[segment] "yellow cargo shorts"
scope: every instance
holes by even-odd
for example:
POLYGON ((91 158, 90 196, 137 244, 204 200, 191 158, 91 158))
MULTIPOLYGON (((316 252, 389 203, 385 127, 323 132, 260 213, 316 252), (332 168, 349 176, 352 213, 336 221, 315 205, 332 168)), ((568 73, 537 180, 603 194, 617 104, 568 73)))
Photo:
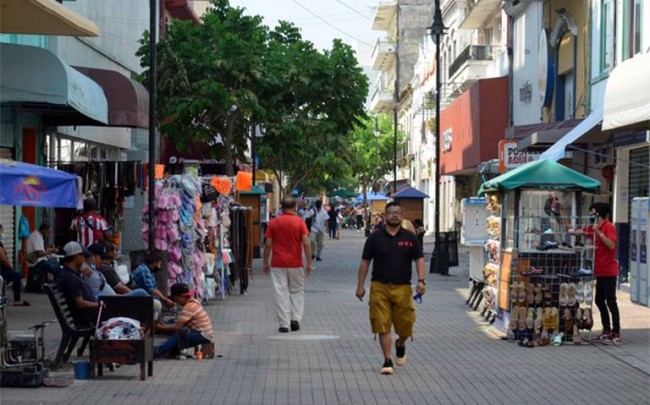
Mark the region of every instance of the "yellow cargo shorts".
POLYGON ((379 334, 389 333, 393 324, 395 333, 402 337, 408 337, 412 336, 413 327, 416 318, 414 305, 412 296, 413 292, 410 284, 392 284, 374 281, 370 285, 369 312, 372 333, 379 334))

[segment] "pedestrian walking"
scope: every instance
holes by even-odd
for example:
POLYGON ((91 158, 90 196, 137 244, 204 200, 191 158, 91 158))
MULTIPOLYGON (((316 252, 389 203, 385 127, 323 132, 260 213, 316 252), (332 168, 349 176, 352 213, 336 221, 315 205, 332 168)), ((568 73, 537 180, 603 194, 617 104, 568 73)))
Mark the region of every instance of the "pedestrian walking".
POLYGON ((281 201, 282 214, 270 221, 265 234, 265 242, 263 260, 263 273, 271 275, 274 289, 273 294, 275 311, 280 333, 288 333, 289 327, 293 331, 299 330, 303 315, 304 307, 304 287, 305 277, 312 271, 312 256, 308 231, 305 222, 295 213, 296 201, 293 197, 286 197, 281 201), (303 269, 303 250, 306 258, 306 265, 303 269))
POLYGON ((324 234, 329 221, 329 215, 325 209, 323 209, 321 200, 317 200, 314 204, 311 229, 310 230, 310 242, 312 255, 312 259, 316 258, 317 262, 322 260, 322 253, 324 246, 324 234))
POLYGON ((402 228, 403 211, 398 202, 389 202, 385 208, 385 224, 383 228, 371 234, 365 243, 359 268, 356 296, 361 302, 365 294, 365 279, 372 260, 373 264, 370 289, 369 312, 372 333, 379 334, 380 345, 384 358, 381 374, 392 374, 394 370, 391 353, 392 345, 391 325, 397 335, 395 363, 399 366, 406 365, 406 340, 412 336, 415 319, 415 310, 412 295, 411 279, 412 275, 412 261, 416 260, 416 268, 418 277, 416 291, 421 297, 426 291, 425 269, 422 248, 415 234, 402 228))

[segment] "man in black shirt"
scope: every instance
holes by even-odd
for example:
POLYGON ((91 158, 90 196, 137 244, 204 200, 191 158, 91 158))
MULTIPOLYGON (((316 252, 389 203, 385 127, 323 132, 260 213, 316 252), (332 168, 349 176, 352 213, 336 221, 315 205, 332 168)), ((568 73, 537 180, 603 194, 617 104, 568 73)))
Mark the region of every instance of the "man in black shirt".
POLYGON ((425 268, 422 249, 416 235, 402 227, 403 211, 398 202, 390 202, 385 209, 385 226, 380 230, 371 234, 365 244, 360 264, 356 294, 358 300, 363 300, 365 293, 364 285, 370 262, 374 260, 371 281, 369 305, 370 321, 373 333, 378 333, 381 347, 385 360, 381 370, 381 374, 393 374, 393 363, 391 357, 391 349, 392 343, 391 324, 399 337, 396 341, 396 365, 401 366, 406 365, 405 345, 407 338, 411 336, 415 318, 415 310, 412 297, 411 279, 412 275, 412 261, 415 260, 418 277, 416 292, 421 295, 426 292, 425 268))
POLYGON ((63 247, 65 257, 61 259, 63 266, 61 270, 58 282, 59 289, 61 290, 67 302, 75 321, 81 324, 90 326, 95 323, 98 308, 97 297, 93 296, 91 289, 81 273, 81 268, 85 260, 84 255, 85 251, 81 245, 77 242, 70 242, 63 247))

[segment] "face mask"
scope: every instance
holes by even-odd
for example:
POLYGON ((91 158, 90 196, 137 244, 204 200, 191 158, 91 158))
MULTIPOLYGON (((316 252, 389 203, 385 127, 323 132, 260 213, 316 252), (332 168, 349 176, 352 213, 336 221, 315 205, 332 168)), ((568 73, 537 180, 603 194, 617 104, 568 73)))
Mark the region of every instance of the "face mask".
POLYGON ((589 221, 590 223, 594 223, 596 220, 596 214, 590 214, 589 217, 589 221))

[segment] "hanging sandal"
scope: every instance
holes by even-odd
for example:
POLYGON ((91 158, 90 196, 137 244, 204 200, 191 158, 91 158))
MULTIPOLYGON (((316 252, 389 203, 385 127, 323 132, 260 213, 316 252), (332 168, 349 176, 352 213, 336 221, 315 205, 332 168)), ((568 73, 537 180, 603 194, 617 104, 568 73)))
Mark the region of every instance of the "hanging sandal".
POLYGON ((593 301, 593 286, 592 282, 586 282, 584 285, 584 301, 587 305, 591 305, 593 301))
POLYGON ((568 300, 568 294, 567 290, 568 288, 568 284, 564 282, 560 284, 559 299, 559 304, 562 308, 563 307, 567 306, 568 300))
POLYGON ((517 301, 521 303, 523 303, 526 299, 526 284, 523 282, 519 282, 518 285, 518 297, 517 301))
POLYGON ((528 308, 527 312, 526 323, 526 328, 529 329, 533 329, 534 323, 535 309, 531 307, 532 308, 528 308))
POLYGON ((577 285, 576 292, 577 296, 576 299, 578 303, 582 303, 585 302, 585 285, 581 280, 577 285))
POLYGON ((513 331, 517 329, 519 313, 519 307, 517 306, 513 306, 513 307, 510 314, 509 329, 513 330, 513 331))
POLYGON ((572 340, 575 346, 576 345, 581 345, 582 341, 577 324, 574 324, 573 329, 573 333, 572 340))
POLYGON ((518 330, 523 331, 525 331, 526 327, 526 316, 527 312, 525 307, 521 306, 519 310, 518 325, 518 330))
POLYGON ((569 283, 568 285, 567 294, 568 298, 567 303, 568 306, 575 306, 576 302, 576 287, 575 283, 569 283))
POLYGON ((584 329, 589 330, 593 329, 593 319, 592 315, 591 310, 590 308, 586 308, 583 313, 584 319, 584 329))
POLYGON ((534 323, 535 332, 538 336, 541 331, 542 328, 543 310, 540 306, 536 310, 536 314, 534 322, 534 323))
POLYGON ((543 296, 542 293, 542 285, 538 283, 535 285, 534 292, 535 292, 534 299, 534 303, 537 305, 541 304, 543 296))
POLYGON ((532 283, 528 283, 526 286, 526 300, 529 305, 533 303, 534 301, 534 286, 532 283))

